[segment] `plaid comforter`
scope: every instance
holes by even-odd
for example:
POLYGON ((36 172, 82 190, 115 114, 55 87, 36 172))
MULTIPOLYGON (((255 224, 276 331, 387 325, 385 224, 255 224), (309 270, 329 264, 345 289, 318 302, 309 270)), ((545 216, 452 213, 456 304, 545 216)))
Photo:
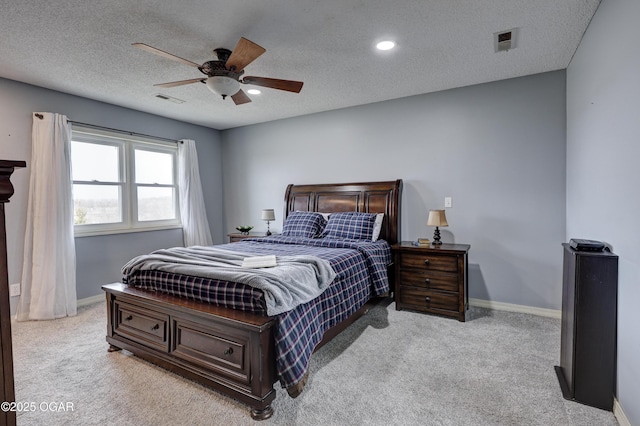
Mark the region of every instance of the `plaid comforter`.
MULTIPOLYGON (((363 241, 330 239, 312 239, 296 237, 273 236, 259 239, 246 239, 237 243, 223 244, 221 248, 260 255, 268 254, 283 255, 313 255, 329 261, 336 274, 335 280, 318 298, 277 316, 277 323, 274 331, 278 377, 282 386, 288 388, 300 382, 306 374, 311 354, 324 335, 325 331, 344 320, 366 303, 371 297, 381 295, 389 291, 387 267, 391 262, 391 249, 386 241, 367 242, 363 241)), ((232 283, 192 276, 180 275, 159 271, 141 271, 133 275, 124 277, 123 282, 142 288, 154 290, 230 308, 266 314, 262 292, 244 284, 232 283)))

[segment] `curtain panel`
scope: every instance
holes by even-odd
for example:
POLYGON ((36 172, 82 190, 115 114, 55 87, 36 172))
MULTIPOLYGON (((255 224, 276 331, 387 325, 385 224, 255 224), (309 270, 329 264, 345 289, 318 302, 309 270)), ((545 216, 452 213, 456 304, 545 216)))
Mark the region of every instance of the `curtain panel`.
POLYGON ((32 157, 30 163, 30 177, 24 248, 22 279, 22 288, 17 310, 18 321, 33 320, 46 320, 75 315, 77 311, 75 242, 74 237, 72 186, 70 152, 71 132, 65 115, 51 113, 38 113, 33 116, 32 137, 32 157))
POLYGON ((183 226, 183 235, 185 247, 197 245, 205 246, 213 244, 206 212, 201 183, 195 141, 185 139, 178 142, 178 180, 180 195, 180 209, 181 219, 183 226))

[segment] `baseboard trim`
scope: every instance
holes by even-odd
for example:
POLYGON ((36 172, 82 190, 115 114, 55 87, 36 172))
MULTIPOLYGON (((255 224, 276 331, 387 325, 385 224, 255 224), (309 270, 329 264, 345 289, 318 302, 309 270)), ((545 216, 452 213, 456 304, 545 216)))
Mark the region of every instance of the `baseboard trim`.
POLYGON ((561 319, 562 314, 561 310, 557 310, 551 309, 534 307, 486 300, 480 299, 469 298, 469 304, 473 306, 501 311, 513 312, 530 314, 538 316, 547 317, 558 319, 561 319))
POLYGON ((103 294, 99 294, 97 295, 77 300, 77 307, 80 307, 104 301, 105 299, 105 295, 103 294))
POLYGON ((630 421, 626 416, 619 402, 616 398, 614 398, 613 413, 620 426, 632 426, 630 421))

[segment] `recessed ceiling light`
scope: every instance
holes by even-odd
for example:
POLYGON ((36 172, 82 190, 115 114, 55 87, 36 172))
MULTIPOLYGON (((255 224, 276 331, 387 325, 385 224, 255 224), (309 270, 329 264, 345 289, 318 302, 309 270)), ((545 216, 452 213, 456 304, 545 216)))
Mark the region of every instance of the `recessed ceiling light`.
POLYGON ((381 41, 376 44, 376 48, 380 50, 389 50, 394 48, 395 46, 395 42, 388 40, 384 40, 386 41, 381 41))
POLYGON ((257 95, 261 93, 261 91, 257 89, 250 89, 246 92, 250 93, 248 94, 257 95))

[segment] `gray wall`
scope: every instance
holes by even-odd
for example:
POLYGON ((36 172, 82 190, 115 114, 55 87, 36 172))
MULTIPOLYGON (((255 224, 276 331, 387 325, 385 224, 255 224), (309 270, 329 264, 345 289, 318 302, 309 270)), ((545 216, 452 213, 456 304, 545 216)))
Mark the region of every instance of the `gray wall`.
POLYGON ((225 206, 227 230, 242 224, 254 225, 258 231, 267 229, 260 219, 260 209, 275 208, 278 216, 273 229, 281 229, 284 191, 287 184, 342 182, 403 179, 402 236, 404 240, 433 235, 433 228, 426 227, 428 209, 443 208, 445 195, 453 197, 453 207, 447 210, 448 228, 442 228, 444 242, 470 243, 470 297, 550 309, 561 308, 561 245, 565 237, 565 71, 543 74, 372 104, 222 131, 225 206))
POLYGON ((584 238, 606 241, 619 257, 618 310, 617 397, 631 424, 640 426, 640 315, 637 303, 640 298, 640 247, 636 240, 640 234, 638 215, 640 208, 639 188, 640 170, 637 163, 640 156, 640 51, 638 47, 640 32, 637 21, 640 16, 640 3, 636 0, 604 0, 595 15, 568 70, 567 115, 567 238, 584 238))
MULTIPOLYGON (((7 222, 9 283, 17 283, 21 281, 23 244, 30 169, 32 111, 55 112, 65 114, 70 120, 172 139, 188 138, 196 140, 202 182, 205 189, 205 201, 213 237, 216 242, 223 242, 223 211, 220 202, 222 198, 221 144, 219 131, 57 92, 0 78, 0 159, 27 160, 27 169, 17 169, 12 178, 16 193, 6 207, 7 222)), ((76 238, 77 266, 77 298, 84 298, 100 294, 101 284, 120 280, 119 268, 133 256, 159 248, 182 245, 182 230, 168 230, 116 235, 76 238)), ((11 305, 15 306, 17 298, 13 298, 11 305)))

